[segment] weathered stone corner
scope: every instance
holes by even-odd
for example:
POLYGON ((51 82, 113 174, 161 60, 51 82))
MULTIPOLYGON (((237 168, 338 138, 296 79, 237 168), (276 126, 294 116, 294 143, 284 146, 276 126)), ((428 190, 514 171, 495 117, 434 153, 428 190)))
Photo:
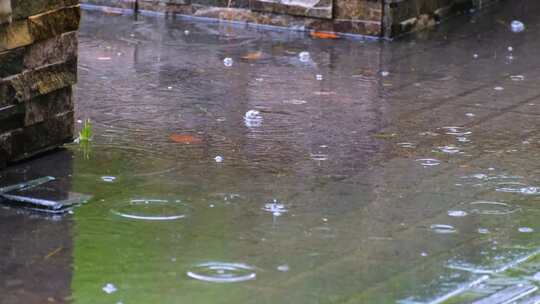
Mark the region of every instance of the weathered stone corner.
POLYGON ((72 87, 77 81, 77 34, 80 18, 80 8, 77 0, 0 0, 0 168, 12 162, 21 160, 42 152, 53 149, 73 139, 74 133, 73 96, 72 87))

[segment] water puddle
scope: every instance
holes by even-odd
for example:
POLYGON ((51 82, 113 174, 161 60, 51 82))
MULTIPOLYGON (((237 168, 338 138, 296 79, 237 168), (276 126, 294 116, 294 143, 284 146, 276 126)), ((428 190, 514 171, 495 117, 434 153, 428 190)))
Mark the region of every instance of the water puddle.
POLYGON ((109 211, 113 214, 123 218, 135 220, 150 221, 171 221, 185 218, 190 211, 190 208, 185 204, 181 202, 158 199, 135 199, 130 201, 127 205, 118 207, 109 211))
POLYGON ((253 267, 245 264, 239 263, 209 262, 207 263, 203 263, 196 265, 194 269, 186 273, 188 277, 196 280, 215 283, 231 283, 248 281, 256 279, 256 274, 253 267))

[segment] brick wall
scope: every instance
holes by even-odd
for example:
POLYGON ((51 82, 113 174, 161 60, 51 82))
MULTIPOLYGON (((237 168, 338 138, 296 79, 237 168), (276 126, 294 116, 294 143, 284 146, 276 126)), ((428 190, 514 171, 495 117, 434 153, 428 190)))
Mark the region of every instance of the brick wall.
POLYGON ((74 122, 72 86, 77 80, 77 33, 80 17, 80 10, 77 0, 0 0, 0 168, 11 162, 17 161, 54 148, 72 139, 74 122))

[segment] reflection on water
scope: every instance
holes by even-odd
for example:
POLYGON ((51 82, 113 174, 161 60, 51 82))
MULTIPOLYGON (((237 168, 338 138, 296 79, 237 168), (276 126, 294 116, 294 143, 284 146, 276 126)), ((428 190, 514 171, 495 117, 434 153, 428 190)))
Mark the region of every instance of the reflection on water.
MULTIPOLYGON (((23 226, 14 219, 5 222, 4 236, 17 235, 18 246, 36 230, 43 240, 28 251, 46 256, 60 246, 71 249, 48 257, 63 266, 46 284, 58 284, 56 291, 31 289, 30 277, 14 271, 0 273, 9 286, 29 285, 20 293, 21 287, 3 287, 13 300, 47 299, 47 293, 56 300, 83 303, 441 303, 450 300, 461 304, 496 295, 520 282, 537 287, 533 274, 540 273, 538 223, 540 135, 538 131, 540 100, 536 31, 540 26, 531 13, 521 18, 528 30, 516 35, 495 20, 507 20, 508 5, 481 16, 463 16, 450 27, 393 43, 352 40, 312 40, 291 32, 272 32, 222 24, 197 23, 149 17, 134 22, 131 18, 86 11, 81 33, 77 114, 80 121, 90 118, 95 125, 92 147, 68 146, 73 167, 69 173, 35 172, 32 166, 18 176, 2 174, 1 187, 47 174, 68 182, 62 189, 93 195, 93 200, 53 223, 39 217, 40 224, 23 226), (56 225, 67 226, 53 235, 44 233, 56 225), (506 57, 508 44, 513 47, 511 64, 506 57), (524 75, 521 81, 514 81, 509 75, 524 75), (60 239, 70 244, 50 247, 60 239)), ((5 245, 4 260, 19 263, 26 273, 53 272, 35 258, 11 253, 15 245, 5 245)), ((54 166, 48 158, 36 162, 54 166)), ((16 215, 28 222, 29 215, 16 215)))

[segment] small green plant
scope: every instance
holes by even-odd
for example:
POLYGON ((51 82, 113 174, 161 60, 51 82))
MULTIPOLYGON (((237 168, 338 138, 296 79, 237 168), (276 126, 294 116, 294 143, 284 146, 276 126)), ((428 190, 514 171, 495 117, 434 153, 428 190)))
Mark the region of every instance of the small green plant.
POLYGON ((88 119, 84 121, 84 122, 82 130, 79 133, 79 142, 87 142, 91 140, 92 134, 92 125, 90 119, 88 119))

